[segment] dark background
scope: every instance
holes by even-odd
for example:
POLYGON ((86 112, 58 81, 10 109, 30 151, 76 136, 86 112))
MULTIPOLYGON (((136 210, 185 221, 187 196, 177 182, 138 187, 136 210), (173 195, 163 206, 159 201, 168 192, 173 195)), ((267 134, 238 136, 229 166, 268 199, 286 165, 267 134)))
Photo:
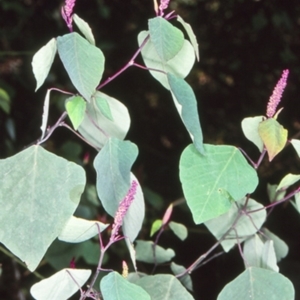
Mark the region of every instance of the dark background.
MULTIPOLYGON (((191 25, 198 39, 201 59, 195 65, 187 79, 194 90, 198 100, 199 114, 206 143, 240 145, 255 161, 259 154, 255 147, 243 136, 240 124, 243 118, 265 114, 266 105, 274 87, 284 69, 290 70, 287 87, 280 105, 285 107, 278 120, 289 132, 290 138, 300 131, 300 101, 299 97, 300 71, 299 57, 300 51, 300 2, 296 0, 283 0, 263 1, 241 0, 216 1, 212 0, 173 0, 170 7, 191 25)), ((57 57, 46 83, 34 94, 35 83, 31 68, 32 55, 53 37, 67 33, 67 29, 59 13, 64 1, 28 0, 0 0, 0 87, 7 91, 11 98, 11 110, 9 115, 0 110, 0 158, 11 156, 39 138, 43 102, 47 88, 55 86, 65 90, 74 91, 57 57)), ((159 195, 163 201, 154 208, 148 200, 145 224, 141 237, 148 239, 151 222, 162 216, 169 203, 181 197, 182 192, 178 176, 178 163, 181 152, 191 141, 175 109, 170 94, 146 71, 132 67, 104 88, 104 92, 120 100, 128 107, 132 120, 132 124, 127 138, 138 145, 140 153, 133 170, 143 186, 159 195)), ((122 67, 137 49, 137 33, 147 28, 147 20, 154 16, 152 0, 78 0, 74 11, 91 26, 96 39, 97 46, 101 48, 106 58, 104 79, 112 75, 122 67)), ((300 224, 299 213, 289 205, 278 206, 269 217, 266 226, 284 240, 290 248, 289 254, 279 265, 281 272, 291 280, 297 290, 297 299, 300 299, 300 224)), ((236 249, 219 257, 196 271, 192 275, 196 299, 215 299, 223 286, 243 271, 242 259, 236 249)), ((201 226, 195 226, 186 207, 175 207, 173 220, 188 225, 190 237, 184 242, 179 242, 170 232, 163 235, 160 245, 174 248, 176 252, 175 262, 187 266, 213 245, 215 239, 201 226)), ((258 171, 262 182, 253 197, 261 203, 268 203, 266 192, 266 182, 277 183, 287 172, 299 174, 300 166, 299 159, 293 149, 287 148, 270 163, 266 159, 258 171)), ((22 299, 20 291, 24 294, 36 279, 4 255, 0 254, 3 270, 0 279, 0 299, 22 299)), ((95 176, 92 167, 92 160, 96 153, 65 129, 59 128, 45 145, 51 151, 61 154, 64 144, 70 141, 79 147, 75 158, 81 160, 87 152, 92 158, 86 169, 92 184, 95 176)), ((55 92, 51 94, 50 124, 54 123, 60 115, 64 99, 55 92)), ((65 156, 73 157, 74 153, 66 151, 65 156)), ((114 254, 121 261, 117 249, 114 254)), ((52 273, 44 267, 41 271, 52 273)))

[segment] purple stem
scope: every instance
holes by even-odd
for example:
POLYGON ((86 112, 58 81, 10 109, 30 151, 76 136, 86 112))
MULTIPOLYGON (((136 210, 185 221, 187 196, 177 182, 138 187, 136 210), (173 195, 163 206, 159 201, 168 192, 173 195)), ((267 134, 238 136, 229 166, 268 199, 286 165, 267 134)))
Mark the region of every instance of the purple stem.
POLYGON ((146 44, 150 37, 148 34, 138 49, 132 57, 127 64, 126 64, 116 73, 112 76, 106 79, 103 83, 99 84, 97 88, 95 89, 99 90, 104 86, 117 77, 122 73, 128 68, 133 65, 134 65, 135 62, 134 61, 141 51, 142 49, 146 44))

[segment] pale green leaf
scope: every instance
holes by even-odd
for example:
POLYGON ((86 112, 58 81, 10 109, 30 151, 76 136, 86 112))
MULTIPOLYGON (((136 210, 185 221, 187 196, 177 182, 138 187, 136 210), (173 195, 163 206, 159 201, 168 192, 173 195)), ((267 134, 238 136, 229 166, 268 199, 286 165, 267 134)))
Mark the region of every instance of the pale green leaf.
POLYGON ((269 161, 272 161, 275 156, 285 147, 287 140, 288 131, 274 119, 270 118, 266 120, 261 122, 258 127, 258 131, 261 138, 267 150, 269 158, 269 161))
POLYGON ((10 97, 6 91, 4 89, 0 88, 0 108, 7 114, 11 113, 10 112, 11 106, 11 101, 10 97))
POLYGON ((186 31, 193 47, 198 61, 200 60, 199 49, 198 43, 195 35, 193 31, 191 25, 186 22, 178 15, 177 17, 177 21, 180 22, 186 31))
POLYGON ((30 292, 33 297, 38 300, 52 300, 56 299, 63 300, 67 300, 81 288, 85 283, 91 275, 91 270, 79 269, 64 269, 47 278, 35 284, 31 287, 30 292))
MULTIPOLYGON (((182 284, 184 286, 190 291, 193 291, 193 285, 191 277, 189 274, 190 273, 185 273, 185 275, 178 278, 179 280, 182 284)), ((178 275, 183 273, 186 272, 186 268, 180 265, 176 264, 173 261, 170 266, 171 269, 174 275, 178 275)))
POLYGON ((162 220, 158 219, 159 220, 155 220, 152 224, 150 232, 150 237, 151 237, 158 231, 159 231, 162 225, 162 220))
POLYGON ((245 261, 246 267, 258 267, 270 270, 277 272, 279 271, 277 264, 276 256, 273 244, 273 241, 269 240, 264 241, 256 234, 251 237, 252 238, 245 240, 243 250, 245 261))
POLYGON ((261 258, 264 244, 263 242, 257 234, 255 234, 250 238, 245 241, 243 247, 243 252, 245 260, 244 264, 245 262, 246 267, 261 267, 261 258))
POLYGON ((130 126, 130 117, 127 108, 119 101, 103 93, 97 91, 92 98, 90 103, 87 103, 84 119, 78 129, 82 136, 91 144, 98 149, 101 149, 110 137, 114 137, 121 140, 125 138, 130 126), (112 116, 111 120, 99 109, 96 100, 99 97, 105 99, 109 106, 112 116))
POLYGON ((197 106, 197 102, 193 91, 191 87, 186 83, 184 79, 175 76, 171 74, 168 74, 168 79, 172 95, 175 105, 182 120, 191 137, 192 140, 197 150, 202 154, 204 154, 203 143, 203 136, 198 113, 197 106))
POLYGON ((132 263, 135 270, 135 272, 137 272, 136 257, 136 252, 134 246, 134 244, 130 242, 130 241, 126 236, 125 238, 125 242, 129 252, 132 263))
POLYGON ((86 105, 87 102, 80 96, 74 96, 67 99, 65 104, 66 108, 66 110, 70 119, 75 130, 77 130, 84 118, 85 113, 86 105))
POLYGON ((175 255, 175 253, 173 249, 167 248, 169 249, 164 249, 164 248, 158 245, 156 245, 155 250, 155 257, 153 249, 154 243, 151 241, 136 240, 136 260, 148 263, 155 263, 155 262, 159 264, 167 262, 171 260, 175 255))
POLYGON ((143 193, 144 191, 145 198, 148 204, 152 206, 155 210, 161 212, 165 204, 164 203, 163 197, 152 190, 146 187, 144 188, 143 189, 143 193))
POLYGON ((49 109, 50 95, 51 89, 48 89, 45 97, 43 109, 42 123, 40 128, 41 128, 42 133, 41 137, 41 141, 43 139, 46 133, 47 127, 48 118, 49 114, 49 109))
POLYGON ((167 274, 158 274, 151 276, 145 276, 140 279, 136 281, 136 284, 140 286, 147 291, 153 300, 192 300, 194 299, 191 295, 183 286, 180 282, 175 276, 167 274))
POLYGON ((43 84, 45 80, 48 75, 56 54, 57 48, 57 43, 55 38, 52 38, 49 42, 35 53, 32 60, 32 66, 34 75, 37 82, 37 85, 35 91, 39 89, 39 87, 43 84))
POLYGON ((108 224, 104 224, 100 222, 96 221, 92 221, 72 216, 68 221, 62 231, 59 235, 58 238, 59 240, 71 243, 78 243, 89 239, 97 235, 104 230, 110 225, 108 224))
POLYGON ((73 32, 57 38, 58 53, 69 76, 74 86, 85 99, 89 102, 91 101, 91 97, 95 92, 95 90, 101 80, 104 68, 104 62, 105 60, 103 54, 100 49, 91 44, 85 39, 75 32, 73 32))
POLYGON ((264 228, 263 227, 261 231, 262 231, 266 237, 273 241, 276 258, 277 262, 278 262, 283 258, 287 256, 288 252, 288 247, 286 243, 273 233, 268 230, 269 229, 264 228))
POLYGON ((276 185, 267 184, 267 191, 270 202, 275 202, 283 199, 286 193, 286 190, 282 191, 277 189, 278 185, 274 184, 276 185))
POLYGON ((100 289, 103 296, 104 300, 131 300, 135 299, 144 300, 151 300, 150 296, 144 289, 139 286, 135 284, 131 283, 120 275, 119 273, 115 272, 110 272, 109 274, 103 277, 100 283, 100 289))
POLYGON ((87 22, 86 22, 82 19, 76 14, 73 14, 73 20, 81 32, 89 42, 93 45, 95 45, 95 40, 91 29, 87 22))
POLYGON ((217 300, 263 300, 295 300, 295 293, 294 288, 291 282, 285 277, 279 273, 272 271, 264 269, 254 267, 250 267, 232 281, 226 285, 218 296, 217 300))
MULTIPOLYGON (((226 236, 226 239, 221 242, 221 246, 222 246, 225 252, 227 252, 231 249, 238 243, 240 243, 248 238, 259 230, 265 221, 266 219, 266 211, 263 205, 259 203, 252 199, 249 199, 248 204, 246 210, 248 211, 257 210, 248 216, 244 214, 240 217, 235 227, 235 231, 231 230, 226 236)), ((236 205, 232 205, 231 209, 226 213, 218 217, 205 222, 205 225, 214 236, 218 240, 230 229, 233 223, 238 217, 240 212, 239 210, 243 207, 245 203, 245 199, 236 202, 236 205)))
MULTIPOLYGON (((151 40, 148 40, 146 44, 142 49, 141 53, 146 66, 150 69, 149 71, 152 76, 163 85, 166 89, 170 89, 168 81, 166 74, 170 73, 184 79, 189 73, 194 64, 195 60, 195 55, 194 50, 192 46, 189 41, 185 40, 183 46, 179 52, 170 61, 166 62, 161 59, 157 53, 151 40), (159 69, 161 71, 155 71, 159 69)), ((140 47, 145 38, 146 39, 149 34, 147 31, 142 31, 138 36, 138 41, 140 47)))
POLYGON ((246 138, 252 142, 256 145, 260 152, 262 152, 264 147, 264 144, 259 134, 258 129, 259 125, 264 119, 264 117, 262 116, 258 116, 254 117, 250 117, 243 119, 241 124, 243 132, 246 138))
POLYGON ((204 144, 205 156, 200 154, 192 144, 186 147, 181 156, 180 163, 180 179, 182 183, 183 191, 188 205, 192 213, 195 224, 199 224, 216 217, 228 211, 231 207, 233 200, 239 200, 248 193, 252 193, 255 189, 258 183, 258 179, 256 171, 250 166, 242 154, 236 147, 223 145, 217 146, 204 144))
POLYGON ((162 60, 167 62, 175 56, 181 49, 183 45, 184 41, 184 36, 182 32, 162 17, 156 17, 149 20, 148 24, 149 26, 150 38, 154 46, 156 51, 162 60))
POLYGON ((13 253, 26 263, 30 271, 35 270, 49 246, 60 233, 65 225, 73 214, 78 204, 85 185, 85 173, 82 167, 66 160, 51 153, 39 146, 34 145, 9 158, 0 160, 0 204, 2 208, 0 211, 0 241, 13 253))
POLYGON ((296 151, 299 157, 300 157, 300 140, 295 139, 291 139, 291 141, 290 141, 292 145, 296 151))
POLYGON ((124 236, 125 236, 129 239, 131 243, 134 241, 141 229, 144 220, 145 212, 144 198, 142 190, 140 185, 137 179, 134 175, 135 174, 130 173, 130 186, 134 180, 137 184, 136 192, 135 192, 133 200, 123 220, 123 224, 122 227, 124 236))
POLYGON ((262 253, 262 262, 261 266, 262 268, 272 270, 276 272, 279 272, 279 268, 277 265, 276 252, 275 254, 274 244, 272 240, 267 240, 264 244, 263 250, 262 253))
POLYGON ((183 241, 184 240, 187 238, 188 234, 187 228, 183 224, 172 221, 168 223, 168 225, 173 232, 177 237, 183 241))
POLYGON ((96 186, 99 198, 106 212, 112 216, 114 216, 119 204, 125 196, 129 189, 130 185, 130 170, 137 156, 138 152, 137 146, 129 141, 122 141, 115 138, 110 138, 99 153, 97 155, 94 161, 94 167, 97 173, 97 182, 96 186))
POLYGON ((98 92, 94 95, 95 99, 95 102, 98 108, 103 115, 111 121, 114 121, 108 102, 106 97, 102 97, 100 93, 98 92))
MULTIPOLYGON (((99 261, 100 250, 98 241, 87 240, 83 242, 77 243, 69 243, 63 242, 59 240, 55 240, 51 245, 48 250, 45 256, 45 259, 54 269, 59 270, 69 265, 71 261, 75 259, 75 266, 77 262, 82 258, 87 263, 93 265, 97 265, 99 261)), ((103 264, 105 264, 107 260, 107 256, 104 256, 103 264)))
POLYGON ((280 181, 280 182, 276 190, 276 191, 283 190, 281 189, 285 190, 289 187, 295 183, 300 180, 300 175, 288 174, 280 181))

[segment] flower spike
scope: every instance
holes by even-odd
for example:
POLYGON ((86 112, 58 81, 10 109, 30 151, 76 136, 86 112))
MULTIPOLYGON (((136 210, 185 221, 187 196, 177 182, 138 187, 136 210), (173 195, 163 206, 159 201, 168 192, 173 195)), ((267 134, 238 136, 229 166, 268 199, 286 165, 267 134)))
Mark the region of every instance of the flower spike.
POLYGON ((61 9, 61 12, 62 16, 71 32, 73 31, 72 22, 72 14, 73 10, 76 0, 65 0, 65 7, 64 5, 61 9))
POLYGON ((160 14, 158 15, 163 16, 164 14, 164 10, 168 8, 170 0, 161 0, 160 3, 159 8, 160 14))
POLYGON ((113 241, 117 239, 119 230, 123 223, 123 220, 130 206, 134 199, 137 189, 138 184, 137 181, 133 180, 130 188, 123 200, 120 202, 114 218, 114 222, 112 227, 112 231, 110 240, 113 241))
POLYGON ((268 118, 272 118, 275 115, 277 107, 280 102, 282 95, 287 83, 287 79, 289 72, 288 68, 287 70, 284 70, 280 79, 274 89, 272 94, 270 98, 267 106, 267 110, 266 114, 268 118))

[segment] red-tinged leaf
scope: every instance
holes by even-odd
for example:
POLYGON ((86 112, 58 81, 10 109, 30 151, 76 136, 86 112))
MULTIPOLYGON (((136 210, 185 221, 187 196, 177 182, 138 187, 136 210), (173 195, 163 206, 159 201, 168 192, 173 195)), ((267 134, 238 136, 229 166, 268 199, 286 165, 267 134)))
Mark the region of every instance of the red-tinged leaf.
POLYGON ((286 144, 287 140, 287 136, 288 134, 287 130, 274 119, 273 118, 269 118, 259 124, 258 131, 260 136, 263 141, 268 153, 269 159, 269 161, 272 161, 275 156, 283 149, 286 144))

